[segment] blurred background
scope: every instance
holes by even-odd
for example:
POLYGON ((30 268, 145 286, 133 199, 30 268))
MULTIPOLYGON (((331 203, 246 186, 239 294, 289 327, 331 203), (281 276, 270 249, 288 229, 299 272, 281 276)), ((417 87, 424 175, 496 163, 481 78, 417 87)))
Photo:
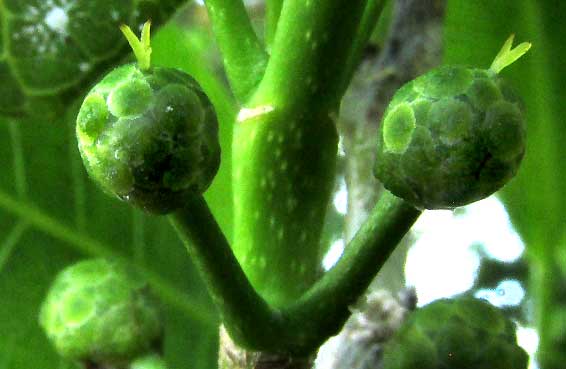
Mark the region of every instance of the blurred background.
MULTIPOLYGON (((232 123, 237 110, 226 81, 204 6, 197 1, 126 1, 117 5, 107 1, 84 2, 71 0, 4 0, 0 2, 0 118, 0 369, 63 368, 73 367, 56 356, 37 324, 38 308, 56 272, 80 258, 99 256, 126 258, 140 267, 152 282, 165 307, 167 320, 166 357, 172 368, 208 369, 216 367, 218 336, 215 311, 185 251, 164 217, 151 217, 109 198, 90 182, 83 171, 74 136, 72 104, 109 67, 128 58, 127 48, 116 27, 121 21, 136 25, 151 17, 160 28, 153 37, 153 64, 181 68, 199 80, 219 113, 223 154, 221 172, 205 196, 227 235, 231 236, 230 144, 232 123), (86 32, 85 21, 95 27, 86 32)), ((523 99, 528 123, 527 153, 518 175, 501 192, 489 198, 454 211, 426 211, 392 257, 372 287, 396 292, 414 286, 419 306, 442 297, 470 293, 504 309, 518 324, 518 342, 531 354, 541 345, 557 356, 555 347, 563 347, 561 359, 566 356, 566 219, 561 212, 566 205, 566 43, 566 3, 556 0, 485 0, 471 1, 456 0, 447 2, 442 31, 441 63, 488 67, 505 39, 514 32, 516 42, 529 41, 534 45, 528 54, 502 73, 523 99)), ((344 231, 349 209, 346 152, 341 141, 335 195, 329 207, 322 247, 322 268, 329 269, 341 255, 349 235, 344 231)), ((372 100, 359 86, 352 85, 344 102, 341 120, 356 119, 372 100)), ((368 46, 369 64, 386 44, 394 7, 391 0, 368 46)), ((247 2, 259 34, 265 9, 261 0, 247 2)), ((371 69, 360 71, 355 78, 372 80, 371 69)))

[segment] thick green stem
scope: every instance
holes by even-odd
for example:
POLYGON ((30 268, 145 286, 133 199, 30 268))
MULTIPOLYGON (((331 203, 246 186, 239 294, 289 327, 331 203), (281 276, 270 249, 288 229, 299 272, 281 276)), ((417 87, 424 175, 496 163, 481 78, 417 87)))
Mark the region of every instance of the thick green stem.
POLYGON ((233 91, 237 99, 243 101, 255 90, 263 75, 268 60, 268 56, 254 31, 242 0, 205 0, 216 38, 222 53, 225 68, 233 91))
POLYGON ((334 121, 327 115, 309 111, 302 113, 275 109, 254 115, 251 111, 248 119, 240 119, 234 130, 233 152, 234 224, 234 239, 233 250, 252 284, 269 303, 278 306, 285 306, 299 298, 318 278, 321 271, 320 240, 326 208, 331 196, 335 174, 336 153, 338 141, 334 121))
POLYGON ((355 36, 366 0, 307 0, 283 2, 272 48, 272 54, 263 79, 257 91, 240 112, 234 133, 233 150, 234 163, 235 231, 234 251, 252 284, 268 302, 278 306, 285 306, 299 298, 316 280, 320 271, 320 236, 333 185, 338 141, 334 118, 342 92, 342 68, 351 51, 351 41, 355 36))
POLYGON ((203 198, 199 196, 188 200, 185 206, 171 215, 170 219, 187 249, 189 254, 202 276, 228 330, 234 339, 246 347, 256 347, 265 344, 272 348, 270 340, 271 333, 270 328, 277 325, 271 321, 277 316, 251 286, 234 256, 226 239, 203 198))
POLYGON ((349 308, 363 293, 399 242, 412 226, 422 212, 403 200, 396 197, 385 190, 379 201, 364 224, 346 248, 344 254, 336 265, 329 271, 295 304, 285 311, 286 316, 303 331, 303 346, 313 348, 322 343, 321 338, 336 334, 350 314, 349 308))
POLYGON ((290 307, 279 310, 271 308, 250 285, 202 197, 191 199, 185 207, 172 215, 171 220, 185 244, 190 255, 201 273, 220 312, 229 333, 236 342, 247 349, 277 353, 286 353, 298 356, 310 354, 325 340, 340 329, 350 313, 348 308, 361 295, 399 241, 410 228, 421 212, 387 192, 377 204, 367 222, 360 230, 337 265, 316 283, 306 294, 290 307))
POLYGON ((280 15, 284 0, 266 0, 266 4, 265 35, 266 43, 269 48, 274 40, 280 15))
POLYGON ((342 78, 342 70, 350 53, 352 40, 355 36, 366 4, 366 0, 305 0, 303 1, 287 1, 283 4, 272 49, 272 55, 258 90, 250 102, 251 107, 267 105, 278 107, 307 107, 319 111, 335 109, 343 93, 342 78))

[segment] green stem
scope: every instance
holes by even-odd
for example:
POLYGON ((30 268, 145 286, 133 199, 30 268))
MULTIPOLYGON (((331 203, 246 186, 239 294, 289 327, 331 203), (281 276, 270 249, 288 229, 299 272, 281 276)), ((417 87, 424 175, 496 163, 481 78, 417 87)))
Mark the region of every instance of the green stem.
POLYGON ((305 0, 301 1, 287 1, 283 4, 272 49, 272 55, 258 90, 250 103, 252 107, 266 105, 278 107, 308 107, 316 111, 335 110, 342 93, 342 70, 350 53, 352 40, 355 36, 366 4, 366 0, 305 0))
POLYGON ((234 256, 228 242, 203 198, 199 196, 188 201, 185 207, 170 215, 170 219, 187 249, 188 252, 204 280, 225 324, 227 329, 233 338, 244 347, 254 347, 263 346, 264 341, 268 345, 272 335, 268 328, 273 326, 272 318, 276 315, 252 287, 234 256))
POLYGON ((268 56, 254 31, 242 0, 205 0, 216 38, 222 53, 226 72, 236 98, 244 101, 254 90, 260 82, 268 60, 268 56))
POLYGON ((343 89, 346 89, 354 73, 362 58, 365 46, 366 46, 373 32, 386 4, 386 0, 369 0, 367 4, 356 35, 348 61, 343 74, 344 76, 343 89))
POLYGON ((329 271, 292 307, 285 311, 291 321, 302 334, 303 346, 313 348, 321 344, 323 339, 337 333, 350 314, 349 308, 365 291, 374 277, 403 237, 413 225, 422 212, 403 200, 384 190, 384 192, 366 221, 346 248, 344 254, 336 265, 329 271))
POLYGON ((279 19, 284 0, 266 0, 265 38, 267 46, 270 47, 275 37, 277 26, 279 19))
POLYGON ((368 220, 350 243, 345 254, 333 269, 324 276, 292 306, 279 310, 271 308, 255 291, 245 276, 221 231, 202 197, 190 200, 185 208, 178 211, 171 216, 171 220, 204 279, 224 321, 225 327, 236 342, 245 348, 259 351, 287 353, 298 356, 309 354, 331 335, 337 332, 350 314, 348 309, 365 290, 394 248, 410 228, 421 212, 387 192, 377 204, 368 220))

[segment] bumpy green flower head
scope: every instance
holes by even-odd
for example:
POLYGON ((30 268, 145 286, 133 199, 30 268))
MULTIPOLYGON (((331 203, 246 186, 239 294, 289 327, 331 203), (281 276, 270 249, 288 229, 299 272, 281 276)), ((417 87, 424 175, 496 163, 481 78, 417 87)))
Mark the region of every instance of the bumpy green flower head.
POLYGON ((418 207, 432 209, 445 208, 449 209, 482 199, 498 190, 516 174, 525 150, 525 124, 519 100, 497 73, 523 55, 531 45, 524 43, 511 50, 513 36, 506 43, 488 70, 454 66, 446 66, 433 70, 403 86, 394 96, 384 115, 378 136, 377 155, 375 174, 388 190, 418 207))
POLYGON ((152 350, 155 345, 159 345, 163 332, 162 319, 158 303, 148 289, 147 283, 142 276, 124 264, 103 259, 95 259, 80 262, 62 271, 55 280, 42 306, 40 314, 40 324, 60 355, 65 358, 90 362, 111 364, 128 362, 139 355, 152 350))
POLYGON ((463 298, 438 300, 414 312, 384 349, 383 369, 526 369, 528 364, 528 356, 524 350, 517 345, 515 327, 499 310, 488 303, 481 300, 467 297, 463 298))
POLYGON ((126 65, 112 71, 88 93, 78 115, 76 128, 80 151, 87 171, 101 186, 105 191, 148 211, 156 213, 166 213, 182 205, 184 196, 200 195, 207 189, 217 172, 220 161, 220 148, 218 138, 218 125, 213 106, 196 81, 188 75, 176 69, 150 67, 149 22, 144 29, 140 42, 127 27, 123 29, 133 47, 139 63, 126 65))

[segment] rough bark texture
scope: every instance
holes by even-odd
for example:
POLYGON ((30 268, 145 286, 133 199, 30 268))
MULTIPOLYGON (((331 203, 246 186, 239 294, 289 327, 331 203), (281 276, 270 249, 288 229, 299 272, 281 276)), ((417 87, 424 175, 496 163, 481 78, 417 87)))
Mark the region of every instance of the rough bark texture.
POLYGON ((319 351, 315 364, 315 369, 380 369, 381 347, 397 330, 411 311, 415 308, 416 298, 412 290, 405 291, 398 296, 394 296, 388 291, 381 290, 370 292, 366 297, 365 301, 354 309, 352 315, 340 333, 326 342, 319 351))
POLYGON ((219 369, 306 369, 312 367, 313 358, 294 358, 283 355, 272 354, 261 352, 253 352, 242 349, 235 344, 227 333, 223 326, 220 326, 220 333, 219 369))

